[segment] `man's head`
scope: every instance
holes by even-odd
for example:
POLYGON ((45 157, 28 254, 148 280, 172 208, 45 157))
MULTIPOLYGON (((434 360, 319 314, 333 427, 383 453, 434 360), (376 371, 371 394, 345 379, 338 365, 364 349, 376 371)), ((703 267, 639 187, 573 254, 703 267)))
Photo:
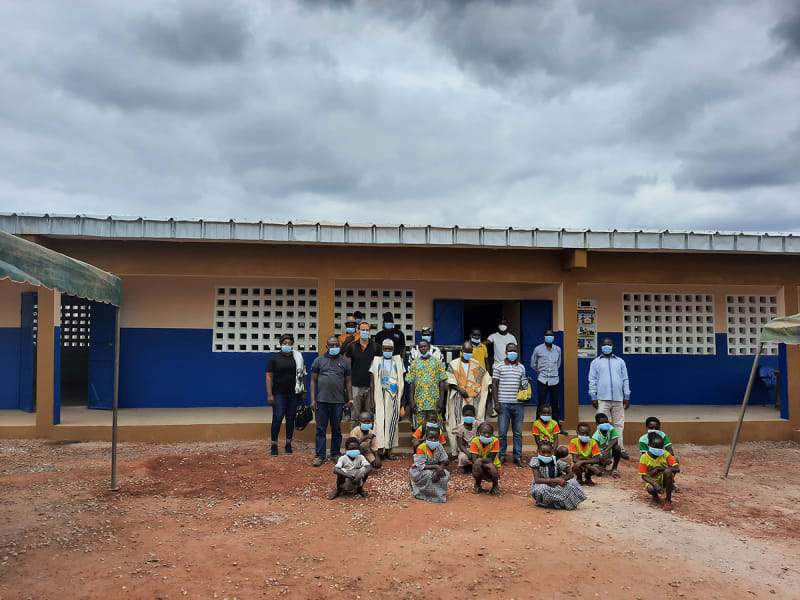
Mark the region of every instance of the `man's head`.
POLYGON ((517 344, 513 343, 506 344, 506 353, 507 357, 510 362, 516 362, 518 359, 518 349, 517 344))
POLYGON ((482 338, 481 332, 479 328, 472 328, 470 332, 470 339, 473 344, 478 344, 481 342, 482 338))
POLYGON ((499 320, 498 325, 498 330, 500 333, 504 333, 507 331, 508 327, 507 321, 504 317, 499 320))
POLYGON ((423 327, 420 332, 421 340, 424 340, 430 343, 432 342, 433 331, 431 327, 423 327))
POLYGON ((650 416, 646 419, 645 424, 648 431, 661 431, 661 423, 659 418, 650 416))
POLYGON ((283 333, 280 338, 281 351, 286 353, 291 352, 294 341, 294 336, 290 333, 283 333))
POLYGON ((335 356, 339 354, 340 350, 340 343, 337 337, 331 335, 326 342, 326 346, 330 355, 335 356))
POLYGON ((478 429, 479 435, 485 437, 489 438, 493 436, 493 426, 487 422, 483 422, 478 429))
POLYGON ((546 329, 544 332, 544 339, 545 343, 549 346, 554 342, 554 333, 552 329, 546 329))
POLYGON ((354 437, 349 437, 345 442, 345 450, 359 450, 360 443, 358 439, 354 437))
POLYGON ((356 323, 355 319, 353 315, 347 315, 345 322, 345 333, 354 333, 356 330, 356 323))
POLYGON ((367 411, 362 411, 359 416, 360 428, 364 431, 368 431, 373 428, 374 418, 371 412, 367 411))
POLYGON ((420 353, 421 357, 426 357, 430 356, 430 343, 425 340, 421 340, 418 346, 420 353))
POLYGON ((363 312, 356 310, 358 311, 354 311, 353 316, 357 325, 358 325, 364 320, 364 316, 363 312))
POLYGON ((538 446, 538 456, 551 457, 553 454, 554 450, 552 445, 549 441, 542 440, 538 446))
POLYGON ((383 313, 383 317, 384 329, 390 330, 394 328, 394 317, 392 312, 388 311, 383 313))
POLYGON ((610 356, 613 351, 613 340, 608 337, 603 338, 601 345, 601 350, 604 355, 610 356))
POLYGON ((370 324, 362 320, 358 325, 359 335, 361 339, 369 339, 370 331, 370 324))
POLYGON ((471 341, 466 341, 461 345, 462 358, 465 362, 470 360, 472 358, 473 350, 473 345, 471 341))

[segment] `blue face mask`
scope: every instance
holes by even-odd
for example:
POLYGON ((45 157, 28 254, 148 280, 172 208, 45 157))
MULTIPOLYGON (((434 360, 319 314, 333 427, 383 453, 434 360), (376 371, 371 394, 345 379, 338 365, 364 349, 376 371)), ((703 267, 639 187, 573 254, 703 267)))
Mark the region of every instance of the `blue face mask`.
POLYGON ((390 330, 394 328, 394 323, 390 323, 386 322, 384 323, 384 327, 386 330, 390 330))
POLYGON ((484 445, 488 444, 492 441, 492 437, 488 437, 481 435, 480 434, 479 438, 482 444, 484 444, 484 445))
POLYGON ((462 357, 465 361, 469 361, 472 358, 473 354, 471 353, 466 353, 462 352, 462 357))
POLYGON ((360 455, 360 450, 356 449, 352 450, 348 450, 346 451, 346 455, 352 459, 353 459, 360 455))
POLYGON ((609 345, 604 345, 601 347, 602 353, 607 355, 611 354, 613 350, 613 346, 609 345))
POLYGON ((426 441, 426 446, 431 450, 436 450, 441 445, 439 441, 426 441))
POLYGON ((480 344, 481 342, 480 338, 476 338, 472 337, 471 340, 472 343, 475 344, 480 344))
POLYGON ((355 327, 346 327, 345 330, 346 333, 349 334, 355 333, 355 327))
POLYGON ((518 353, 513 351, 509 352, 508 351, 507 357, 508 355, 508 360, 512 362, 516 361, 518 357, 518 353))
POLYGON ((432 336, 430 335, 425 335, 421 336, 421 339, 426 341, 430 343, 432 339, 432 336))
POLYGON ((590 436, 578 435, 578 439, 583 443, 587 443, 589 442, 591 438, 590 436))
POLYGON ((552 420, 552 416, 546 415, 541 415, 540 418, 542 422, 547 423, 551 421, 552 420))
POLYGON ((426 422, 426 427, 429 428, 438 428, 438 423, 436 423, 426 422))
POLYGON ((383 351, 383 357, 388 360, 389 359, 391 359, 393 355, 393 352, 391 351, 383 351))
POLYGON ((463 422, 466 424, 472 424, 475 422, 476 418, 472 416, 464 416, 463 418, 463 422))
POLYGON ((648 429, 648 433, 656 433, 663 437, 663 435, 664 435, 662 431, 657 429, 648 429))
POLYGON ((365 331, 363 330, 359 332, 360 339, 366 340, 369 339, 370 335, 369 331, 365 331))
POLYGON ((665 450, 661 448, 657 448, 649 447, 648 449, 650 454, 654 455, 655 456, 662 456, 665 452, 665 450))
POLYGON ((292 346, 290 345, 281 345, 281 351, 285 353, 290 353, 292 350, 292 346))
POLYGON ((552 344, 554 341, 554 336, 550 335, 548 335, 544 337, 545 342, 549 344, 552 344))
POLYGON ((612 427, 613 426, 609 423, 602 423, 597 426, 599 430, 604 431, 609 431, 612 427))
POLYGON ((546 456, 538 455, 537 458, 540 463, 548 464, 552 462, 554 457, 550 456, 546 456))
POLYGON ((360 426, 361 430, 364 431, 368 431, 372 429, 373 428, 373 424, 371 423, 362 423, 360 426))
POLYGON ((356 319, 356 321, 355 321, 357 326, 361 324, 364 321, 361 319, 356 319))
POLYGON ((339 354, 341 349, 339 348, 341 347, 332 347, 328 349, 328 351, 331 356, 335 356, 339 354))
POLYGON ((420 356, 424 358, 429 358, 431 355, 430 351, 428 351, 424 353, 420 353, 420 356))

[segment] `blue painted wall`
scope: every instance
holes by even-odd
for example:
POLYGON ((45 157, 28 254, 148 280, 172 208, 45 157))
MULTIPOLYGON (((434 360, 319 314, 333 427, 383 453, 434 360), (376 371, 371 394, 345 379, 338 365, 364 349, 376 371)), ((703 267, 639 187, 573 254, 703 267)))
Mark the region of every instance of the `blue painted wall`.
MULTIPOLYGON (((727 334, 716 334, 717 355, 659 355, 623 354, 622 333, 598 332, 598 341, 609 336, 614 342, 614 353, 626 361, 630 379, 633 403, 654 405, 683 404, 712 405, 741 404, 753 361, 753 356, 731 356, 727 354, 727 334)), ((588 375, 591 358, 578 358, 579 404, 589 404, 588 389, 588 375)), ((768 395, 763 385, 757 381, 754 386, 750 402, 754 404, 774 404, 774 390, 768 395)), ((777 369, 781 360, 780 356, 762 356, 760 365, 770 365, 777 369)), ((785 349, 782 349, 784 367, 782 371, 781 384, 784 410, 786 405, 785 349)))
POLYGON ((0 409, 19 409, 20 350, 21 327, 2 327, 0 331, 0 383, 0 409))
MULTIPOLYGON (((121 407, 249 406, 266 406, 265 369, 269 353, 226 353, 212 352, 212 329, 163 329, 122 328, 121 333, 119 387, 119 402, 121 407)), ((313 360, 319 355, 315 352, 303 353, 309 374, 313 360)))

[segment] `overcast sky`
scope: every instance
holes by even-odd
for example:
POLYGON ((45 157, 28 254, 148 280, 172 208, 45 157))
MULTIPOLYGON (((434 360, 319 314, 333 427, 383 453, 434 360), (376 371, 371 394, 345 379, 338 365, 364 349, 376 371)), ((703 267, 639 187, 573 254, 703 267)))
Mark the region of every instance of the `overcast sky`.
POLYGON ((659 228, 800 231, 800 3, 796 0, 463 1, 407 0, 109 1, 3 0, 0 11, 0 212, 28 212, 530 227, 659 228))

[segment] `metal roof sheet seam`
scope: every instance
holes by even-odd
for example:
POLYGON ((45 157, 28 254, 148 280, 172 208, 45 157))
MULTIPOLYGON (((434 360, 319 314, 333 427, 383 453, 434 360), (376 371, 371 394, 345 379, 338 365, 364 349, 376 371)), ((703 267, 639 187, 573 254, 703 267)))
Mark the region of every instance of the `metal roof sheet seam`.
POLYGON ((535 227, 531 228, 386 224, 334 223, 325 222, 201 219, 189 219, 14 213, 0 213, 0 230, 13 234, 42 235, 82 238, 140 239, 157 240, 184 240, 317 243, 324 244, 464 246, 522 248, 711 252, 769 253, 800 254, 800 233, 663 230, 603 230, 535 227))

